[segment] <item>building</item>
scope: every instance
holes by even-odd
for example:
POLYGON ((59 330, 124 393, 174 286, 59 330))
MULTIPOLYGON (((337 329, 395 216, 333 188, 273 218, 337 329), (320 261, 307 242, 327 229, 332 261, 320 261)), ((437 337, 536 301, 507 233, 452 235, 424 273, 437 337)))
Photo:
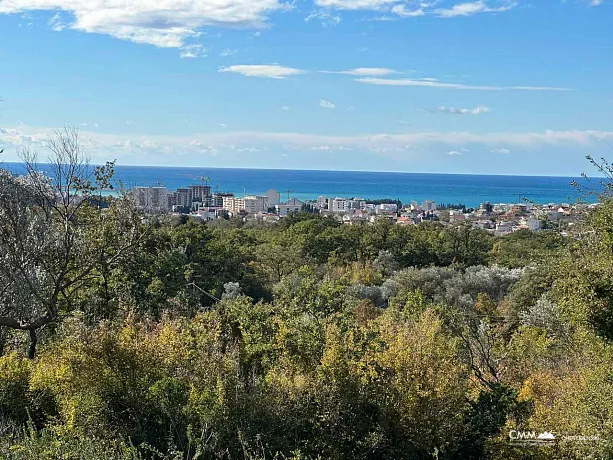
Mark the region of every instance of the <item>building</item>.
POLYGON ((421 207, 423 211, 427 213, 429 212, 433 212, 437 210, 437 206, 436 202, 429 200, 424 200, 421 207))
POLYGON ((213 195, 212 200, 212 206, 217 207, 223 207, 223 198, 226 197, 234 197, 234 194, 230 193, 223 193, 217 192, 213 195))
POLYGON ((278 216, 282 217, 286 217, 288 214, 300 212, 302 208, 302 203, 301 201, 299 205, 293 204, 279 204, 275 206, 275 211, 278 216))
POLYGON ((268 200, 267 196, 246 196, 242 199, 243 205, 242 209, 244 209, 247 213, 251 214, 255 214, 259 212, 264 212, 268 210, 268 200))
POLYGON ((222 208, 227 211, 233 213, 238 213, 242 209, 244 209, 244 203, 242 198, 238 198, 233 196, 222 196, 222 208))
POLYGON ((466 215, 460 210, 450 210, 449 213, 449 219, 450 223, 466 221, 466 215))
POLYGON ((345 198, 341 198, 337 197, 338 198, 331 199, 329 202, 329 210, 334 213, 342 213, 347 212, 347 201, 345 198))
POLYGON ((483 202, 485 203, 481 203, 479 207, 479 210, 483 212, 483 213, 490 214, 492 213, 494 208, 493 207, 490 202, 483 202))
POLYGON ((365 205, 366 205, 366 201, 360 198, 357 198, 353 199, 347 200, 347 204, 346 207, 347 211, 355 211, 364 209, 365 205))
POLYGON ((277 190, 271 189, 266 192, 265 192, 264 196, 267 198, 267 202, 269 207, 273 207, 281 203, 281 196, 280 194, 277 190))
POLYGON ((526 216, 519 221, 520 226, 527 229, 531 231, 536 231, 541 229, 542 225, 542 224, 541 220, 530 217, 526 218, 526 216))
POLYGON ((317 199, 317 204, 318 208, 322 209, 326 209, 327 207, 328 200, 327 197, 323 196, 318 196, 317 199))
POLYGON ((397 212, 398 207, 396 203, 385 203, 378 205, 376 208, 376 213, 378 214, 382 214, 391 213, 396 214, 397 212))
POLYGON ((267 211, 268 207, 267 196, 246 196, 242 198, 238 198, 233 196, 223 196, 222 208, 227 211, 235 214, 244 211, 249 214, 254 214, 267 211))
POLYGON ((513 227, 511 223, 512 222, 502 221, 497 223, 496 222, 496 226, 495 231, 496 235, 501 236, 511 233, 513 231, 513 227))
POLYGON ((296 198, 291 198, 284 204, 287 204, 295 206, 303 206, 304 204, 304 202, 296 198))
POLYGON ((206 206, 212 205, 211 187, 206 185, 192 185, 188 187, 188 201, 191 207, 191 203, 201 203, 206 206))
POLYGON ((191 208, 191 202, 189 199, 189 190, 185 188, 180 188, 170 194, 168 199, 169 207, 177 206, 183 208, 191 208))
POLYGON ((132 191, 135 204, 138 208, 148 212, 160 212, 168 210, 168 191, 166 187, 134 187, 133 191, 132 191))

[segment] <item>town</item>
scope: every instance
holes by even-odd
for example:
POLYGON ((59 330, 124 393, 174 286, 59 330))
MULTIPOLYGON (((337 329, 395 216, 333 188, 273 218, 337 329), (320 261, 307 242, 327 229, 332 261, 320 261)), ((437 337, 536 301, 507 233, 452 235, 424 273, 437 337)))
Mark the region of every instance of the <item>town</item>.
POLYGON ((436 221, 447 225, 470 223, 472 227, 488 231, 497 236, 502 236, 521 230, 537 231, 543 229, 554 229, 565 235, 584 211, 598 205, 581 203, 572 204, 564 203, 537 204, 527 201, 516 203, 498 203, 482 202, 478 208, 468 208, 461 204, 444 204, 426 200, 421 203, 414 201, 406 203, 391 199, 366 200, 362 198, 332 197, 320 196, 315 200, 303 200, 288 195, 284 202, 279 191, 271 189, 261 195, 249 195, 237 196, 233 193, 213 191, 211 186, 205 183, 172 190, 162 186, 139 186, 132 188, 131 193, 137 207, 147 214, 166 214, 183 215, 204 221, 235 218, 275 223, 293 213, 306 212, 331 216, 348 225, 355 225, 373 223, 378 219, 387 219, 401 226, 413 226, 425 221, 436 221))

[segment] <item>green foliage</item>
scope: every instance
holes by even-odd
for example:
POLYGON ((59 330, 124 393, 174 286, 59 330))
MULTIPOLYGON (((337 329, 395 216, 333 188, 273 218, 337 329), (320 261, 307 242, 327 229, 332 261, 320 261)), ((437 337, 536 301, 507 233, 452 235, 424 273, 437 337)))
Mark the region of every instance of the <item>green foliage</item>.
MULTIPOLYGON (((234 220, 204 224, 185 219, 152 218, 142 222, 116 203, 103 210, 89 204, 86 215, 99 221, 83 234, 85 257, 70 259, 77 274, 80 261, 92 267, 70 297, 60 297, 62 320, 40 331, 40 353, 34 361, 23 358, 21 338, 0 330, 0 457, 12 459, 316 459, 525 459, 610 458, 613 454, 612 349, 613 325, 613 203, 607 202, 591 215, 572 241, 549 232, 518 232, 501 239, 467 225, 447 226, 435 222, 402 228, 383 218, 370 225, 344 225, 332 218, 298 212, 274 226, 234 220), (558 443, 550 448, 524 448, 509 443, 508 430, 517 428, 601 437, 600 443, 558 443), (129 255, 114 258, 128 229, 139 234, 129 255)), ((108 186, 112 163, 82 187, 108 186)))

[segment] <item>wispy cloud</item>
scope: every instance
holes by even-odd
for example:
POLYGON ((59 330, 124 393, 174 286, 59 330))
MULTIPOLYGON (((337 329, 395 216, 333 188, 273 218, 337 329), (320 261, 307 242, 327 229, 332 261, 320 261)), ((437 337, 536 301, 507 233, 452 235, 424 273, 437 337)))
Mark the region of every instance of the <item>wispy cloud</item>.
POLYGON ((193 45, 188 45, 181 48, 180 53, 180 58, 189 58, 206 57, 207 50, 201 45, 195 44, 191 44, 193 45))
POLYGON ((537 86, 511 86, 507 87, 487 85, 472 85, 460 83, 446 83, 431 79, 410 79, 406 78, 400 79, 390 79, 370 77, 356 79, 357 82, 366 84, 390 86, 408 86, 421 87, 442 88, 464 90, 491 91, 517 90, 520 91, 571 91, 572 89, 559 87, 537 86))
POLYGON ((56 12, 51 18, 48 22, 48 24, 52 29, 53 30, 57 32, 60 32, 66 28, 66 24, 64 23, 60 14, 56 12))
POLYGON ((458 108, 452 107, 440 106, 435 109, 436 112, 451 114, 462 115, 479 115, 484 114, 490 112, 489 108, 485 106, 478 106, 471 109, 465 108, 458 108))
MULTIPOLYGON (((315 0, 315 4, 328 12, 332 10, 345 11, 371 11, 383 14, 371 19, 382 21, 391 21, 403 18, 416 18, 428 15, 432 15, 444 18, 467 16, 486 13, 500 13, 512 10, 519 4, 514 0, 482 0, 462 2, 448 7, 438 7, 444 1, 440 0, 420 1, 408 0, 315 0)), ((591 0, 598 2, 602 0, 591 0)))
POLYGON ((517 6, 517 2, 513 1, 500 3, 496 6, 492 6, 487 1, 477 1, 475 2, 468 2, 457 4, 450 8, 435 10, 435 14, 441 17, 472 16, 471 15, 482 13, 496 13, 508 11, 517 6))
POLYGON ((284 79, 288 77, 305 73, 304 70, 281 66, 281 65, 274 64, 272 65, 236 65, 220 68, 218 72, 224 72, 235 73, 250 77, 255 77, 279 79, 284 79))
POLYGON ((319 103, 319 106, 323 108, 330 109, 334 109, 336 108, 335 104, 327 100, 323 99, 321 99, 319 103))
POLYGON ((315 20, 320 21, 323 27, 327 27, 334 26, 338 25, 341 21, 341 17, 337 15, 332 14, 330 10, 321 9, 311 13, 305 18, 305 22, 309 22, 315 20))
POLYGON ((232 55, 234 54, 239 50, 226 48, 219 54, 222 57, 227 57, 232 55))
POLYGON ((460 151, 456 150, 451 150, 453 151, 449 151, 448 154, 450 156, 460 156, 463 154, 460 151))
POLYGON ((366 67, 362 67, 349 70, 335 71, 320 71, 323 73, 332 73, 366 77, 367 76, 375 77, 380 76, 384 76, 401 73, 395 70, 387 68, 366 67))
POLYGON ((512 151, 506 148, 498 148, 496 149, 489 150, 493 153, 502 154, 508 154, 512 151))

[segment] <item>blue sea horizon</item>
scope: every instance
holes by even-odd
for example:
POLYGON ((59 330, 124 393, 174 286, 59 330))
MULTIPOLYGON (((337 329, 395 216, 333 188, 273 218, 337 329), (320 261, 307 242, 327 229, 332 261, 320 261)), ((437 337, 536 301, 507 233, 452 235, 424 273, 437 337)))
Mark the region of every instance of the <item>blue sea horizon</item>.
MULTIPOLYGON (((571 183, 581 178, 550 176, 520 176, 453 174, 385 172, 307 170, 186 167, 136 166, 117 165, 115 179, 126 187, 163 185, 170 190, 202 183, 204 177, 209 178, 214 191, 230 192, 240 196, 244 193, 251 195, 261 194, 270 189, 278 189, 284 199, 289 196, 304 200, 315 199, 320 195, 331 197, 358 197, 366 199, 398 199, 404 202, 431 200, 440 203, 460 203, 472 208, 487 200, 492 203, 514 203, 527 200, 540 204, 574 202, 582 196, 571 183)), ((17 163, 5 163, 0 166, 18 174, 23 172, 23 166, 17 163)), ((48 171, 48 165, 38 165, 42 171, 48 171)))

